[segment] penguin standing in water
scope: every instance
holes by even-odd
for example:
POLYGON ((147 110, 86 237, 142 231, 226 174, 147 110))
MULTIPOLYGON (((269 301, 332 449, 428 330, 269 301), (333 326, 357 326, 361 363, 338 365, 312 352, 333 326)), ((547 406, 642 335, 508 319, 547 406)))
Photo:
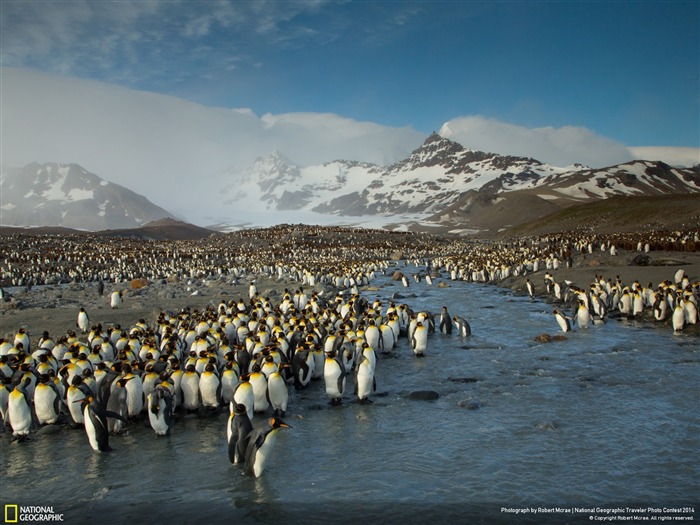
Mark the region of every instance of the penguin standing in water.
POLYGON ((452 319, 448 311, 446 306, 443 306, 442 311, 440 317, 439 328, 441 333, 446 334, 452 334, 452 319))
POLYGON ((342 359, 338 354, 337 350, 334 349, 327 353, 324 368, 324 375, 325 389, 327 394, 330 398, 330 404, 336 406, 342 404, 342 397, 345 390, 347 372, 343 363, 342 359))
POLYGON ((563 332, 571 332, 571 325, 568 317, 561 313, 559 310, 555 309, 553 313, 560 327, 563 332))
POLYGON ((123 418, 109 418, 107 422, 108 426, 108 430, 110 434, 118 434, 122 432, 124 425, 123 421, 128 417, 127 398, 127 392, 124 385, 131 379, 125 378, 120 378, 113 382, 112 386, 112 390, 107 400, 106 409, 111 412, 119 414, 123 418))
POLYGON ((462 317, 458 316, 454 316, 452 320, 454 325, 457 330, 458 335, 461 337, 467 337, 471 336, 471 328, 469 323, 462 317))
POLYGON ((170 390, 164 386, 158 385, 148 396, 148 413, 150 425, 158 436, 169 436, 172 425, 173 403, 173 396, 170 390))
POLYGON ((103 452, 112 450, 109 444, 109 434, 107 422, 107 418, 113 418, 120 419, 126 422, 126 420, 119 414, 105 410, 93 396, 89 396, 86 398, 75 402, 81 402, 84 417, 85 429, 90 444, 93 450, 103 452))
POLYGON ((227 425, 227 431, 228 453, 229 459, 232 464, 243 464, 245 461, 245 456, 249 442, 250 435, 253 429, 252 423, 248 415, 247 409, 245 405, 239 403, 234 405, 229 417, 227 425))
POLYGON ((292 428, 280 419, 274 417, 260 422, 255 426, 250 434, 249 442, 246 450, 243 474, 257 477, 261 476, 275 443, 277 431, 281 428, 292 428))
POLYGON ((8 413, 10 425, 13 431, 13 435, 15 439, 21 442, 27 439, 33 423, 31 403, 26 390, 31 382, 31 378, 25 378, 20 384, 16 385, 9 396, 8 407, 8 413))
POLYGON ((526 286, 528 293, 529 296, 531 300, 534 300, 534 284, 530 281, 529 277, 526 281, 526 286))
POLYGON ((374 369, 369 359, 365 355, 361 355, 358 362, 355 373, 355 393, 357 396, 360 403, 363 404, 372 403, 368 396, 372 393, 376 391, 376 381, 374 373, 374 369))
POLYGON ((424 353, 427 346, 428 330, 424 327, 422 322, 417 322, 413 333, 411 339, 411 343, 414 353, 418 357, 424 357, 424 353))

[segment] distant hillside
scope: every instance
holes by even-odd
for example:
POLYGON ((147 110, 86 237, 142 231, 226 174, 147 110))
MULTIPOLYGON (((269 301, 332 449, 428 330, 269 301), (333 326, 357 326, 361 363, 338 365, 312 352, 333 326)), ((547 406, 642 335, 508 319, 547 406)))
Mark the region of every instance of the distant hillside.
POLYGON ((151 222, 142 227, 125 229, 105 230, 94 232, 58 227, 33 227, 29 228, 0 226, 0 234, 61 235, 74 235, 122 238, 129 238, 147 240, 175 241, 180 240, 200 240, 219 233, 211 230, 169 218, 151 222))
POLYGON ((530 222, 504 230, 497 235, 501 238, 519 236, 539 235, 556 232, 580 230, 607 233, 658 230, 690 229, 700 228, 700 194, 649 196, 634 197, 618 196, 565 208, 530 222))

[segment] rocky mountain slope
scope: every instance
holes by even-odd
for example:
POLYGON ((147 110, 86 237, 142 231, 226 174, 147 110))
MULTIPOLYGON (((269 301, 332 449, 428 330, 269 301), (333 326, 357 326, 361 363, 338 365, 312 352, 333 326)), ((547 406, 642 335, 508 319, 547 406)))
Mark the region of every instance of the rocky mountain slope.
POLYGON ((145 197, 119 185, 106 181, 75 164, 33 163, 20 168, 3 170, 0 180, 0 223, 4 226, 56 226, 93 231, 111 228, 135 228, 155 220, 175 216, 170 212, 157 206, 145 197))
POLYGON ((529 221, 568 206, 616 196, 638 196, 694 193, 700 191, 700 170, 693 168, 673 168, 661 162, 635 161, 602 169, 591 169, 581 165, 558 167, 545 164, 531 158, 507 156, 471 150, 433 133, 427 140, 406 159, 388 166, 339 161, 303 168, 295 166, 278 153, 261 158, 246 172, 231 176, 236 180, 222 189, 226 205, 235 206, 244 201, 260 202, 267 211, 305 210, 348 217, 372 215, 394 216, 410 215, 420 222, 462 231, 494 231, 529 221))

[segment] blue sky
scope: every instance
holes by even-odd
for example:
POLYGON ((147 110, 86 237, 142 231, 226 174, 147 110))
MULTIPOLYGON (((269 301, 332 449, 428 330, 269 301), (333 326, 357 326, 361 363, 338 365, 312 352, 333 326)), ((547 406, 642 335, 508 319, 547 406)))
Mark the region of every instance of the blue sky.
POLYGON ((133 89, 171 95, 209 106, 250 109, 257 115, 299 112, 329 113, 391 127, 410 127, 425 135, 458 116, 477 116, 527 128, 577 126, 627 146, 699 146, 700 3, 696 1, 444 1, 424 2, 372 1, 244 2, 53 1, 49 2, 2 0, 2 65, 100 81, 133 89))

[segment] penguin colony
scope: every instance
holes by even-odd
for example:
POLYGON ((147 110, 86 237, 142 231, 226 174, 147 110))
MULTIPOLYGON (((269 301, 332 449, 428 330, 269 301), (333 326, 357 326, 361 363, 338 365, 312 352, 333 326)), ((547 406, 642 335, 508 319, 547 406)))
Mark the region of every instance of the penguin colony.
MULTIPOLYGON (((421 357, 427 351, 427 335, 434 332, 434 320, 429 312, 413 312, 408 305, 392 302, 384 307, 379 300, 370 303, 358 294, 323 298, 318 292, 286 291, 278 305, 252 291, 248 300, 228 301, 201 311, 186 308, 177 314, 162 311, 152 325, 141 319, 128 330, 92 324, 83 338, 72 330, 54 340, 46 331, 34 345, 25 329, 18 330, 13 342, 0 342, 2 390, 0 411, 16 440, 26 440, 34 426, 64 423, 85 430, 90 446, 97 451, 110 451, 109 437, 146 418, 157 436, 169 436, 178 415, 195 413, 201 417, 214 416, 228 410, 226 430, 229 461, 242 466, 244 475, 261 476, 278 430, 290 427, 284 420, 290 401, 290 388, 303 389, 314 380, 322 381, 329 404, 338 405, 353 399, 360 403, 371 403, 376 389, 377 355, 397 353, 399 337, 411 337, 414 354, 421 357)), ((376 271, 369 265, 361 279, 368 284, 376 271)), ((79 308, 76 325, 81 325, 87 316, 85 308, 79 308)), ((451 319, 444 308, 443 318, 451 319)))
MULTIPOLYGON (((572 254, 629 249, 647 252, 654 247, 687 249, 698 244, 698 231, 651 234, 641 240, 638 234, 605 236, 587 235, 551 235, 514 242, 485 245, 427 235, 386 233, 358 241, 352 229, 284 226, 263 230, 250 230, 194 242, 138 241, 57 236, 4 235, 0 282, 4 286, 27 286, 73 282, 120 282, 133 279, 154 280, 208 278, 250 282, 248 298, 177 313, 163 311, 151 323, 141 319, 128 329, 89 323, 88 311, 76 311, 76 328, 54 339, 46 331, 35 345, 26 330, 19 329, 12 340, 0 339, 0 415, 18 440, 26 439, 36 426, 63 422, 84 429, 92 449, 109 451, 109 436, 123 432, 131 423, 146 418, 157 437, 170 435, 177 414, 215 415, 228 410, 226 433, 229 458, 249 475, 261 475, 278 431, 289 426, 283 421, 291 400, 289 388, 304 389, 313 381, 322 381, 328 402, 335 405, 352 399, 367 404, 376 390, 377 355, 397 352, 399 338, 405 338, 417 358, 428 352, 429 336, 435 331, 467 338, 472 332, 468 321, 443 309, 437 321, 430 312, 412 312, 407 304, 368 302, 358 291, 399 258, 428 270, 413 275, 414 281, 432 287, 434 277, 445 274, 452 280, 491 283, 513 276, 528 275, 527 292, 533 299, 537 291, 533 275, 546 271, 541 285, 552 300, 565 305, 553 314, 562 331, 594 325, 616 312, 629 317, 653 313, 654 319, 670 323, 675 332, 697 322, 698 285, 681 272, 654 287, 597 277, 587 290, 554 278, 560 265, 572 265, 572 254), (260 295, 255 283, 256 275, 296 282, 299 288, 285 292, 277 304, 260 295), (562 312, 568 303, 576 308, 571 316, 562 312)), ((122 295, 108 297, 112 308, 120 307, 122 295)), ((401 275, 403 286, 410 287, 410 281, 401 275)))

